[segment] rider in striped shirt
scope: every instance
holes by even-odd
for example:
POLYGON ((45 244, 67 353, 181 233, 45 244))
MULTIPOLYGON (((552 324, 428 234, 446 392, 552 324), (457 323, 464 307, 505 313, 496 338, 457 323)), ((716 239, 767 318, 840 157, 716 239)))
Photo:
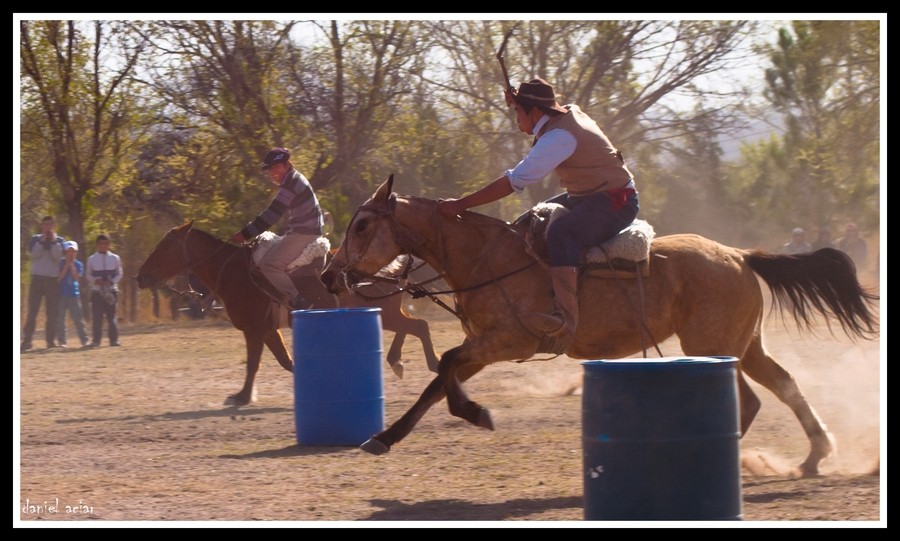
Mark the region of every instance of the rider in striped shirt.
POLYGON ((296 288, 287 271, 287 266, 302 252, 305 247, 323 234, 324 216, 315 194, 308 180, 296 170, 290 160, 290 152, 285 148, 273 148, 265 155, 262 166, 278 189, 271 203, 252 221, 231 237, 231 241, 241 243, 258 235, 272 227, 287 211, 288 215, 288 228, 282 239, 268 251, 258 265, 261 272, 282 295, 281 301, 293 309, 304 309, 309 307, 296 288))

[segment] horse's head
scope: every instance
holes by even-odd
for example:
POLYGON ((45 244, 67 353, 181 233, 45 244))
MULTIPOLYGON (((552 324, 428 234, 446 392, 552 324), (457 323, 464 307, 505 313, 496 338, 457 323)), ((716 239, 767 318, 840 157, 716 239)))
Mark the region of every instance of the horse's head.
POLYGON ((321 275, 321 280, 331 293, 337 293, 342 288, 351 287, 363 277, 374 275, 399 255, 408 251, 409 245, 402 237, 410 235, 396 221, 394 213, 397 204, 396 195, 392 191, 393 175, 391 175, 365 203, 359 207, 348 225, 345 236, 337 251, 321 275), (407 235, 397 234, 402 228, 407 235))
POLYGON ((193 226, 193 220, 171 229, 156 246, 141 266, 136 277, 139 288, 143 289, 155 286, 168 279, 178 274, 187 267, 187 250, 185 244, 187 236, 193 226))

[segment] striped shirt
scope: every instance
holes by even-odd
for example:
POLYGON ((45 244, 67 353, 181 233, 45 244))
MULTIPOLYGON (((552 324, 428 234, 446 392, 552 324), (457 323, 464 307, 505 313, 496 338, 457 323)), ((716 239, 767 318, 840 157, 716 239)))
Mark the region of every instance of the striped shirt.
POLYGON ((275 196, 267 208, 240 231, 246 240, 252 238, 269 229, 287 212, 289 213, 287 233, 294 233, 322 235, 324 226, 324 217, 316 196, 309 182, 303 175, 292 168, 287 171, 275 196))

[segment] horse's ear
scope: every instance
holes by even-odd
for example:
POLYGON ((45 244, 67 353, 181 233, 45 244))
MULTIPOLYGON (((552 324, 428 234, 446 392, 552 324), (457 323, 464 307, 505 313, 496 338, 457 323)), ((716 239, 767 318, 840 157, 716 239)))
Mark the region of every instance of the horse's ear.
POLYGON ((181 231, 186 231, 191 229, 193 224, 193 220, 187 220, 182 224, 173 228, 173 232, 174 230, 181 231))
POLYGON ((380 201, 386 203, 393 191, 392 187, 394 176, 392 173, 385 182, 381 185, 373 196, 373 200, 380 201))

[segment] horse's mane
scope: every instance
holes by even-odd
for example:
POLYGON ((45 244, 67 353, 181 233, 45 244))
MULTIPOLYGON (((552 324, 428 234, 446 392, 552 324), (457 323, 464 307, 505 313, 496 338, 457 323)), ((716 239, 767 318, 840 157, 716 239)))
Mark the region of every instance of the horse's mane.
POLYGON ((239 248, 239 247, 231 245, 228 241, 220 238, 208 232, 197 227, 191 222, 187 222, 171 230, 170 233, 176 233, 180 236, 184 237, 191 233, 197 233, 213 241, 230 246, 234 248, 239 248))
MULTIPOLYGON (((478 226, 487 225, 508 227, 509 223, 503 220, 484 214, 469 210, 463 212, 460 216, 463 222, 478 226)), ((428 205, 432 207, 432 212, 437 212, 437 200, 416 196, 398 194, 397 197, 404 199, 415 204, 428 205)))

